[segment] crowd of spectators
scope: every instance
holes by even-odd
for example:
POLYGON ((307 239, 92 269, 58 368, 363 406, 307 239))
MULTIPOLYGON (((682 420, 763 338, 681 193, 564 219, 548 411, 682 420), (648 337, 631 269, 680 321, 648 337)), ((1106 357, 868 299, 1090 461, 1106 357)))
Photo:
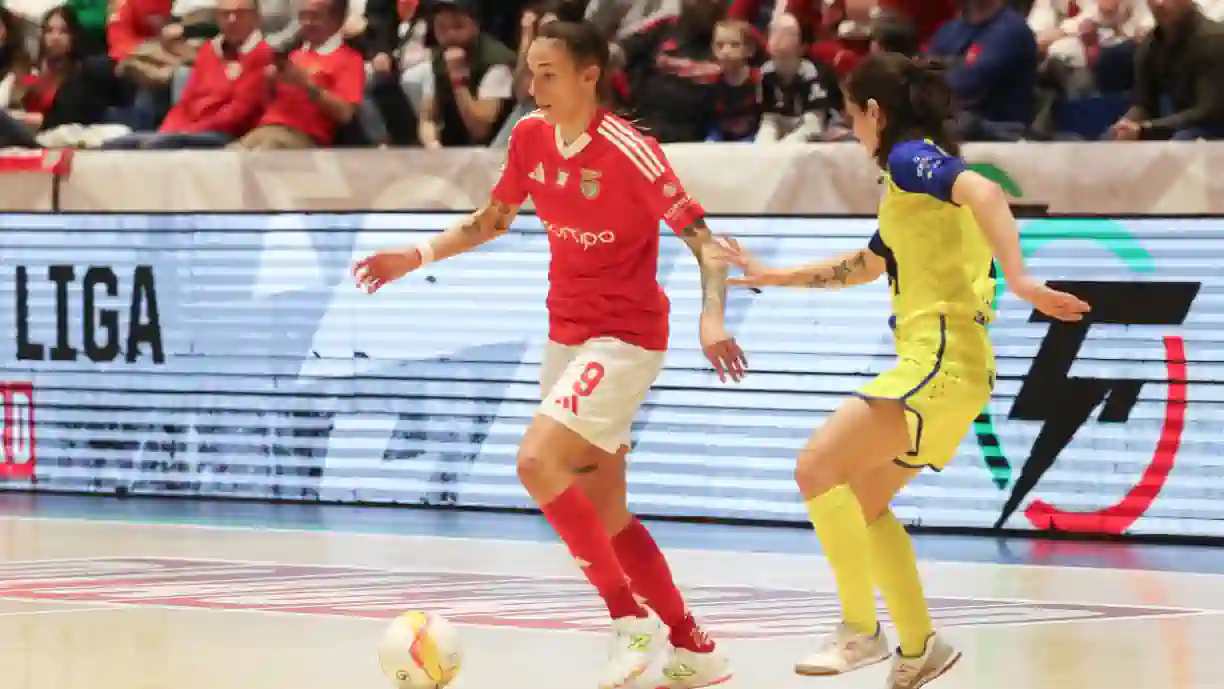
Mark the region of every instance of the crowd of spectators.
POLYGON ((887 50, 941 60, 959 102, 957 128, 967 141, 1096 139, 1224 139, 1224 0, 571 0, 74 0, 48 8, 46 0, 10 0, 0 12, 0 146, 129 149, 221 148, 294 149, 333 146, 422 146, 427 148, 503 145, 515 120, 533 109, 523 55, 541 24, 587 18, 607 33, 614 59, 608 107, 628 112, 663 143, 714 141, 783 144, 846 140, 852 136, 840 113, 839 81, 870 51, 887 50))

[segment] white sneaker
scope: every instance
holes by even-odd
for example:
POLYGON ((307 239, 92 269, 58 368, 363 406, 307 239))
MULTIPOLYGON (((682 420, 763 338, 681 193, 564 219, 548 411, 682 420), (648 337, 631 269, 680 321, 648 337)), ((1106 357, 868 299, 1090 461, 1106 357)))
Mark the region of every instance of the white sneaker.
POLYGON ((668 631, 657 617, 652 615, 642 618, 630 617, 613 620, 614 635, 605 672, 599 685, 599 689, 623 689, 634 683, 647 669, 664 648, 667 641, 668 631))
POLYGON ((718 649, 705 653, 698 653, 685 649, 673 648, 671 656, 662 671, 664 680, 656 689, 701 689, 722 684, 730 680, 732 676, 729 660, 718 649))
POLYGON ((913 658, 904 657, 898 648, 886 685, 887 689, 918 689, 943 675, 961 658, 962 653, 933 633, 927 640, 923 655, 913 658))
POLYGON ((891 655, 887 641, 879 625, 872 636, 862 634, 841 623, 825 642, 822 648, 804 659, 795 665, 795 673, 807 676, 825 676, 842 674, 887 660, 891 655))

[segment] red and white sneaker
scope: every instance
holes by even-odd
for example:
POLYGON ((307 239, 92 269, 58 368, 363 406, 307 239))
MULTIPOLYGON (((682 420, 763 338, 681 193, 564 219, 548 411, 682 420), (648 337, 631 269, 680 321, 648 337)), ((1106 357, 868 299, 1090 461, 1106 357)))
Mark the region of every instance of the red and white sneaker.
POLYGON ((602 679, 599 684, 599 689, 624 689, 634 684, 650 666, 667 645, 668 630, 657 617, 651 615, 643 618, 630 617, 613 620, 614 635, 602 679))
POLYGON ((886 638, 878 625, 875 635, 865 635, 841 623, 830 636, 821 648, 795 665, 796 673, 807 676, 825 676, 842 674, 888 660, 892 655, 886 638))
POLYGON ((726 683, 733 677, 728 659, 717 648, 707 652, 701 653, 681 648, 673 648, 671 656, 662 671, 664 681, 656 689, 701 689, 726 683))
POLYGON ((961 659, 962 653, 937 635, 933 633, 927 640, 922 655, 912 658, 903 656, 898 648, 885 689, 918 689, 939 678, 961 659))

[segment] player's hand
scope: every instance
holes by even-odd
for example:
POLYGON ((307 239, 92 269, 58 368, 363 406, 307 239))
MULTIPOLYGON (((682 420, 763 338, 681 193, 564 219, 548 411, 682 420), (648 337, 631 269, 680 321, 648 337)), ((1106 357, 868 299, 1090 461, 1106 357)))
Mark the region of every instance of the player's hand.
POLYGON ((715 237, 715 246, 718 251, 717 258, 741 270, 745 275, 741 278, 732 278, 728 280, 728 284, 742 286, 754 287, 759 286, 757 280, 771 272, 772 269, 759 261, 746 249, 742 247, 736 239, 726 236, 715 237))
POLYGON ((747 363, 744 353, 733 337, 729 335, 720 317, 702 315, 699 327, 699 337, 704 354, 713 366, 721 381, 726 383, 728 376, 737 383, 745 376, 747 363))
POLYGON ((1012 292, 1035 307, 1040 312, 1058 320, 1068 322, 1080 321, 1091 309, 1090 305, 1072 294, 1062 292, 1051 288, 1043 282, 1026 276, 1008 283, 1012 292))
POLYGON ((353 267, 353 274, 356 279, 358 287, 371 294, 377 291, 387 284, 403 277, 421 266, 421 254, 415 249, 387 251, 377 253, 358 262, 353 267))

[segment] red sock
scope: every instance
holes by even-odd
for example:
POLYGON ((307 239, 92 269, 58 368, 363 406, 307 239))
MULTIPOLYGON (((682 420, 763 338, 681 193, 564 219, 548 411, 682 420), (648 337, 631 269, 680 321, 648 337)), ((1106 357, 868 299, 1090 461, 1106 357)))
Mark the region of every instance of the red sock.
POLYGON ((665 557, 647 529, 635 518, 612 541, 621 564, 631 581, 634 589, 658 615, 671 631, 670 640, 674 646, 699 653, 713 651, 714 645, 699 627, 690 613, 682 596, 675 584, 665 557))
POLYGON ((628 580, 594 507, 580 487, 575 483, 551 502, 542 506, 542 512, 566 545, 574 558, 579 561, 585 575, 604 600, 613 619, 628 617, 645 617, 647 613, 634 596, 628 580))

